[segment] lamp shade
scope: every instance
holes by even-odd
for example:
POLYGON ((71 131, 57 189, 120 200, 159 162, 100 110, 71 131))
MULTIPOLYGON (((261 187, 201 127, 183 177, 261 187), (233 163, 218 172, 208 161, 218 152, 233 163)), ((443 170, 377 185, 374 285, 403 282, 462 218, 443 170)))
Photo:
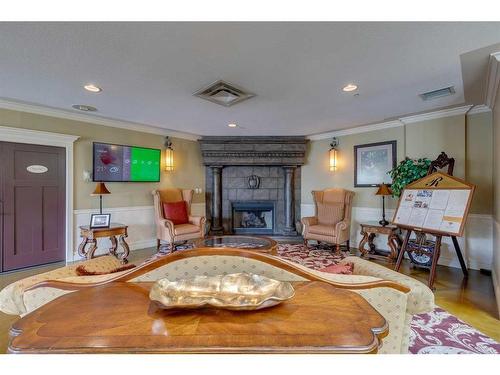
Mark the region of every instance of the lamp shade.
POLYGON ((111 194, 103 182, 98 182, 95 189, 91 195, 102 195, 111 194))
POLYGON ((329 167, 330 171, 336 171, 337 167, 337 162, 338 152, 335 148, 331 148, 329 151, 329 167))
POLYGON ((174 169, 174 152, 172 148, 170 147, 168 147, 165 151, 165 170, 168 171, 173 171, 174 169))
POLYGON ((388 186, 384 183, 380 184, 378 189, 375 195, 379 195, 384 196, 392 195, 392 192, 388 186))

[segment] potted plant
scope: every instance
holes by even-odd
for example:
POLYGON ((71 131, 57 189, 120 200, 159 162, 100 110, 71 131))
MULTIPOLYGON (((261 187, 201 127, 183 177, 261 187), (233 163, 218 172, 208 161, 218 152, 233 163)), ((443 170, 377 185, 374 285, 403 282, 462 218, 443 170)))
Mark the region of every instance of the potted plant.
POLYGON ((413 159, 406 157, 405 160, 401 161, 400 164, 387 173, 391 175, 392 182, 391 188, 393 197, 399 197, 405 186, 414 181, 426 176, 431 161, 426 158, 413 159))

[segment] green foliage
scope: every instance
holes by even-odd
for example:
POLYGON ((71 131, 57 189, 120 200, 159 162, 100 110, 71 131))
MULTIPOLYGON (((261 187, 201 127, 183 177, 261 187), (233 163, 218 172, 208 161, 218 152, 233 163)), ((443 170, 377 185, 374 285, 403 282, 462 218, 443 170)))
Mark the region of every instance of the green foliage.
POLYGON ((388 172, 392 178, 392 182, 391 189, 394 197, 399 197, 405 186, 414 181, 426 176, 431 161, 426 158, 415 159, 411 159, 407 157, 398 166, 392 170, 388 172))

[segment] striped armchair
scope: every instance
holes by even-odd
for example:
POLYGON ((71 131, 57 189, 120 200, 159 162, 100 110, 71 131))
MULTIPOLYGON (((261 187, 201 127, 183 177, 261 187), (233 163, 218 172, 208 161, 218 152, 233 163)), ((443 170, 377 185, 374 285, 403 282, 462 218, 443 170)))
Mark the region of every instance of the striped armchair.
POLYGON ((340 252, 340 245, 344 243, 349 247, 350 230, 352 203, 354 192, 338 188, 319 191, 312 191, 316 212, 315 216, 302 218, 304 244, 307 246, 309 240, 315 240, 319 242, 324 242, 331 243, 336 245, 336 251, 340 252))

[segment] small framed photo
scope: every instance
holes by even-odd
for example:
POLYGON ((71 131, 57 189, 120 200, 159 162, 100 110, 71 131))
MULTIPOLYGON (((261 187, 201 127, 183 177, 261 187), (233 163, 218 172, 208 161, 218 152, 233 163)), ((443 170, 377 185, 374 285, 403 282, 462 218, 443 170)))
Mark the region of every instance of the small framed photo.
POLYGON ((393 141, 381 142, 354 146, 354 187, 376 187, 383 183, 386 183, 392 179, 388 174, 389 171, 396 167, 397 157, 397 151, 396 147, 397 141, 393 141))
POLYGON ((111 214, 91 214, 91 217, 90 228, 109 228, 110 224, 110 220, 111 214))

